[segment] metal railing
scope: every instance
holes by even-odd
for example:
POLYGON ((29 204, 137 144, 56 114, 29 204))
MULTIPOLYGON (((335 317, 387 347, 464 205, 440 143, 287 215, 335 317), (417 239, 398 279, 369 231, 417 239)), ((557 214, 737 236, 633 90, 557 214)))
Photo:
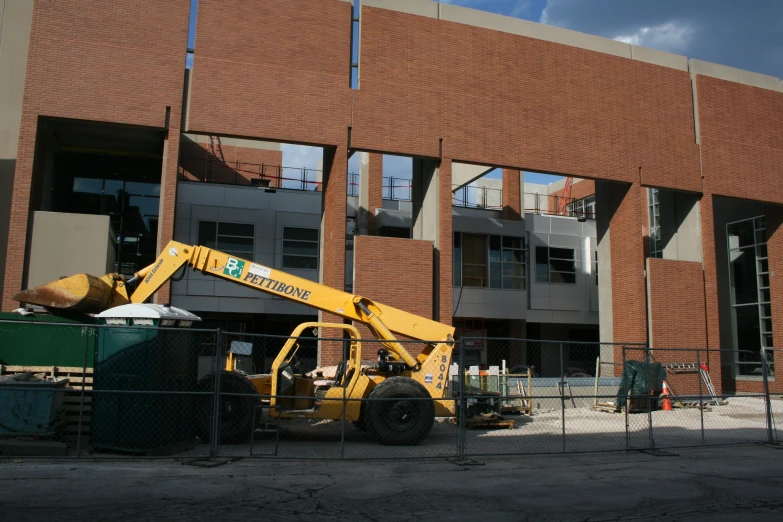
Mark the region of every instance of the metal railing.
POLYGON ((383 177, 382 184, 382 198, 386 200, 397 201, 412 201, 412 183, 411 179, 405 178, 387 177, 383 177))
MULTIPOLYGON (((455 343, 451 358, 438 373, 425 375, 424 383, 442 383, 445 393, 438 402, 410 387, 402 394, 371 393, 365 397, 351 397, 340 377, 349 347, 342 338, 303 336, 296 339, 298 346, 289 383, 274 392, 263 384, 255 385, 244 376, 266 373, 288 337, 205 329, 58 323, 22 320, 0 322, 5 361, 0 368, 0 389, 5 405, 0 421, 4 436, 30 436, 62 442, 68 457, 213 459, 219 457, 261 457, 285 459, 350 459, 407 458, 650 450, 686 446, 754 442, 775 444, 781 440, 776 420, 783 414, 783 402, 772 397, 783 392, 774 372, 775 349, 766 349, 757 357, 763 371, 757 381, 730 380, 720 365, 722 351, 696 348, 650 350, 647 345, 548 341, 512 338, 464 338, 455 343), (402 446, 394 442, 401 426, 412 442, 402 446), (231 372, 224 371, 229 352, 236 362, 231 372)), ((361 340, 363 366, 372 370, 382 345, 374 340, 361 340)), ((403 342, 415 357, 424 347, 424 342, 403 342)))
POLYGON ((315 169, 300 168, 269 164, 261 164, 242 162, 226 162, 212 156, 201 158, 183 158, 178 169, 178 176, 180 181, 187 181, 236 185, 245 185, 305 191, 314 191, 321 190, 320 171, 315 169))
MULTIPOLYGON (((458 207, 473 208, 491 210, 502 210, 503 206, 503 201, 502 190, 485 187, 466 185, 453 192, 452 199, 452 205, 458 207)), ((460 185, 453 185, 454 189, 460 185)))

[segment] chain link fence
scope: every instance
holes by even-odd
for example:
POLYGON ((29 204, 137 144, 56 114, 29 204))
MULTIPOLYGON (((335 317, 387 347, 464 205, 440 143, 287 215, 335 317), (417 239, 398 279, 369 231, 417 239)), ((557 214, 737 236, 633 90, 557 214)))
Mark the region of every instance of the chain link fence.
POLYGON ((154 457, 202 460, 219 458, 346 459, 465 458, 471 456, 642 450, 748 442, 779 443, 778 422, 783 415, 782 387, 774 380, 775 348, 754 354, 696 348, 650 349, 646 345, 548 341, 505 338, 465 338, 449 345, 409 341, 400 342, 422 368, 411 380, 404 365, 388 355, 389 347, 377 340, 319 336, 319 331, 305 330, 296 338, 199 329, 150 326, 115 326, 24 320, 0 322, 0 444, 22 456, 59 456, 103 459, 154 457), (726 360, 755 365, 752 370, 732 372, 726 360))

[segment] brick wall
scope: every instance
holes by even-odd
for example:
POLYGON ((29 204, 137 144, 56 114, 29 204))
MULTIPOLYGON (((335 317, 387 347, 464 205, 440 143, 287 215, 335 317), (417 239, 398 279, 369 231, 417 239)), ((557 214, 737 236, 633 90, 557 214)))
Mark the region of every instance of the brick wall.
MULTIPOLYGON (((431 241, 369 236, 356 236, 354 244, 354 292, 375 301, 427 318, 432 318, 433 264, 433 245, 431 241)), ((423 345, 405 343, 406 350, 417 356, 423 345)), ((373 358, 378 347, 373 345, 365 355, 369 355, 373 358)), ((361 326, 362 336, 372 338, 368 330, 361 326)))
POLYGON ((189 107, 189 129, 194 131, 311 144, 336 145, 344 143, 351 116, 350 62, 351 4, 335 0, 297 0, 252 2, 244 0, 200 0, 198 4, 197 47, 191 79, 191 95, 189 107))
MULTIPOLYGON (((451 325, 453 316, 453 277, 452 273, 453 269, 452 259, 453 255, 452 200, 452 161, 448 157, 441 160, 439 170, 440 181, 439 192, 439 226, 438 242, 439 248, 436 255, 438 261, 439 281, 439 299, 438 303, 439 309, 438 317, 433 318, 445 324, 451 325)), ((451 148, 446 144, 445 148, 447 152, 451 152, 451 148)))
POLYGON ((696 83, 697 89, 705 193, 778 203, 783 203, 783 185, 779 182, 783 160, 783 93, 697 75, 696 83), (741 179, 754 181, 737 182, 741 179))
POLYGON ((439 157, 439 137, 449 141, 454 160, 595 178, 639 182, 641 173, 644 184, 664 184, 695 191, 701 190, 698 148, 694 139, 691 81, 687 72, 497 31, 364 6, 362 10, 361 89, 355 92, 352 141, 359 148, 439 157))
MULTIPOLYGON (((210 151, 208 143, 197 143, 183 136, 181 143, 181 158, 179 171, 183 179, 205 181, 208 176, 212 182, 250 185, 252 179, 256 179, 262 177, 270 181, 270 186, 278 186, 281 177, 293 177, 298 175, 297 171, 288 172, 281 170, 282 160, 282 151, 277 150, 220 145, 217 157, 210 151)), ((313 190, 314 185, 307 188, 313 190)))
MULTIPOLYGON (((22 288, 28 220, 31 190, 38 117, 45 116, 114 122, 160 128, 166 127, 166 108, 170 106, 169 135, 178 137, 187 43, 189 0, 173 0, 165 2, 150 2, 142 0, 119 0, 98 5, 91 0, 35 0, 23 103, 18 153, 11 207, 11 227, 9 238, 2 309, 9 310, 19 306, 10 297, 22 288)), ((173 236, 178 140, 169 140, 162 178, 159 241, 164 244, 173 236)))
MULTIPOLYGON (((651 325, 651 346, 654 360, 661 363, 674 362, 682 363, 699 362, 708 363, 708 353, 704 351, 698 353, 689 349, 702 349, 707 347, 703 268, 701 263, 649 258, 647 264, 650 292, 648 296, 651 325), (673 352, 666 349, 678 349, 673 352)), ((681 374, 668 372, 668 379, 677 394, 699 394, 699 373, 681 374)))
POLYGON ((375 210, 383 207, 383 154, 371 153, 369 156, 369 195, 368 221, 369 232, 371 235, 376 233, 375 216, 375 210))
MULTIPOLYGON (((580 179, 578 180, 574 180, 572 185, 570 197, 577 200, 582 199, 595 194, 595 180, 590 180, 580 179)), ((556 196, 558 197, 562 197, 564 192, 564 188, 550 194, 550 197, 556 196)))
POLYGON ((520 170, 502 169, 502 183, 503 209, 502 211, 504 219, 513 220, 520 220, 522 211, 520 197, 520 170))

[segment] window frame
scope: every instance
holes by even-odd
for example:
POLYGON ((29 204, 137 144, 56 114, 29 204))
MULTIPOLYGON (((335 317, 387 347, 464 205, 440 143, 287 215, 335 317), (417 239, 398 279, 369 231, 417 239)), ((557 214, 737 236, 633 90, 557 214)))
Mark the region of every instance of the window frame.
POLYGON ((470 232, 454 231, 452 236, 453 272, 453 278, 452 283, 454 287, 486 288, 491 289, 514 290, 527 290, 527 280, 528 248, 526 236, 474 233, 470 232), (465 234, 484 238, 484 263, 467 263, 468 267, 483 267, 483 277, 473 276, 466 276, 465 271, 465 234), (504 252, 520 252, 520 262, 506 261, 504 252), (506 267, 521 266, 521 275, 504 275, 506 267), (506 247, 506 238, 519 240, 522 248, 506 247), (521 280, 521 288, 506 285, 507 280, 521 280), (473 285, 465 284, 465 280, 480 280, 482 285, 473 285), (493 284, 493 269, 498 271, 497 279, 499 284, 493 284), (492 259, 493 252, 499 252, 499 259, 492 259), (493 247, 493 243, 499 245, 497 248, 493 247))
POLYGON ((535 261, 536 267, 536 284, 556 284, 577 285, 577 274, 578 270, 577 263, 578 261, 575 248, 567 247, 555 247, 548 245, 536 245, 535 261), (572 262, 574 267, 573 271, 567 270, 552 270, 552 260, 557 261, 563 261, 572 262), (572 257, 568 259, 561 257, 552 257, 552 249, 569 250, 572 252, 572 257), (561 274, 573 274, 573 282, 565 281, 552 281, 552 273, 561 274), (547 269, 547 281, 539 279, 538 266, 545 265, 547 269), (546 249, 546 263, 540 263, 539 249, 546 249))
POLYGON ((304 270, 318 270, 320 259, 320 231, 318 228, 283 225, 282 230, 281 239, 282 243, 281 254, 281 267, 285 269, 304 270), (308 243, 315 244, 315 255, 286 253, 286 242, 308 243), (288 229, 316 231, 316 240, 298 239, 286 239, 286 231, 288 229), (315 267, 298 267, 286 265, 286 257, 311 258, 315 258, 315 267))
POLYGON ((660 190, 652 187, 648 189, 648 222, 650 246, 650 253, 649 257, 656 258, 663 258, 663 246, 661 236, 660 213, 660 190))
POLYGON ((203 220, 199 219, 197 229, 198 243, 204 246, 209 246, 203 244, 201 229, 202 223, 213 223, 215 227, 214 247, 208 247, 238 258, 251 260, 254 259, 256 242, 255 237, 255 224, 251 223, 234 221, 203 220), (249 250, 222 249, 218 248, 219 242, 221 237, 228 238, 234 238, 249 239, 253 242, 249 250), (220 224, 229 225, 244 225, 252 227, 252 233, 250 236, 233 234, 220 234, 220 224))

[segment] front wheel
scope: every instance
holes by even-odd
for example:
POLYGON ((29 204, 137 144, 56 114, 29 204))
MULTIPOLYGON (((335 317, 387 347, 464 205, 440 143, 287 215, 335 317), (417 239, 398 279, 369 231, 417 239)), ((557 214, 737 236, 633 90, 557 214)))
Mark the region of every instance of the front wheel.
POLYGON ((430 432, 434 423, 435 412, 434 402, 426 389, 418 382, 407 377, 397 376, 386 379, 375 387, 369 395, 369 400, 366 404, 366 423, 368 431, 383 445, 415 445, 425 438, 430 432))
MULTIPOLYGON (((254 409, 259 401, 256 395, 258 390, 245 378, 235 372, 220 372, 220 427, 219 442, 224 443, 239 443, 249 440, 252 434, 254 409)), ((197 435, 203 442, 211 442, 214 429, 214 395, 200 395, 199 400, 197 427, 197 435)), ((199 382, 197 388, 199 392, 215 392, 215 374, 211 374, 202 378, 199 382)))

